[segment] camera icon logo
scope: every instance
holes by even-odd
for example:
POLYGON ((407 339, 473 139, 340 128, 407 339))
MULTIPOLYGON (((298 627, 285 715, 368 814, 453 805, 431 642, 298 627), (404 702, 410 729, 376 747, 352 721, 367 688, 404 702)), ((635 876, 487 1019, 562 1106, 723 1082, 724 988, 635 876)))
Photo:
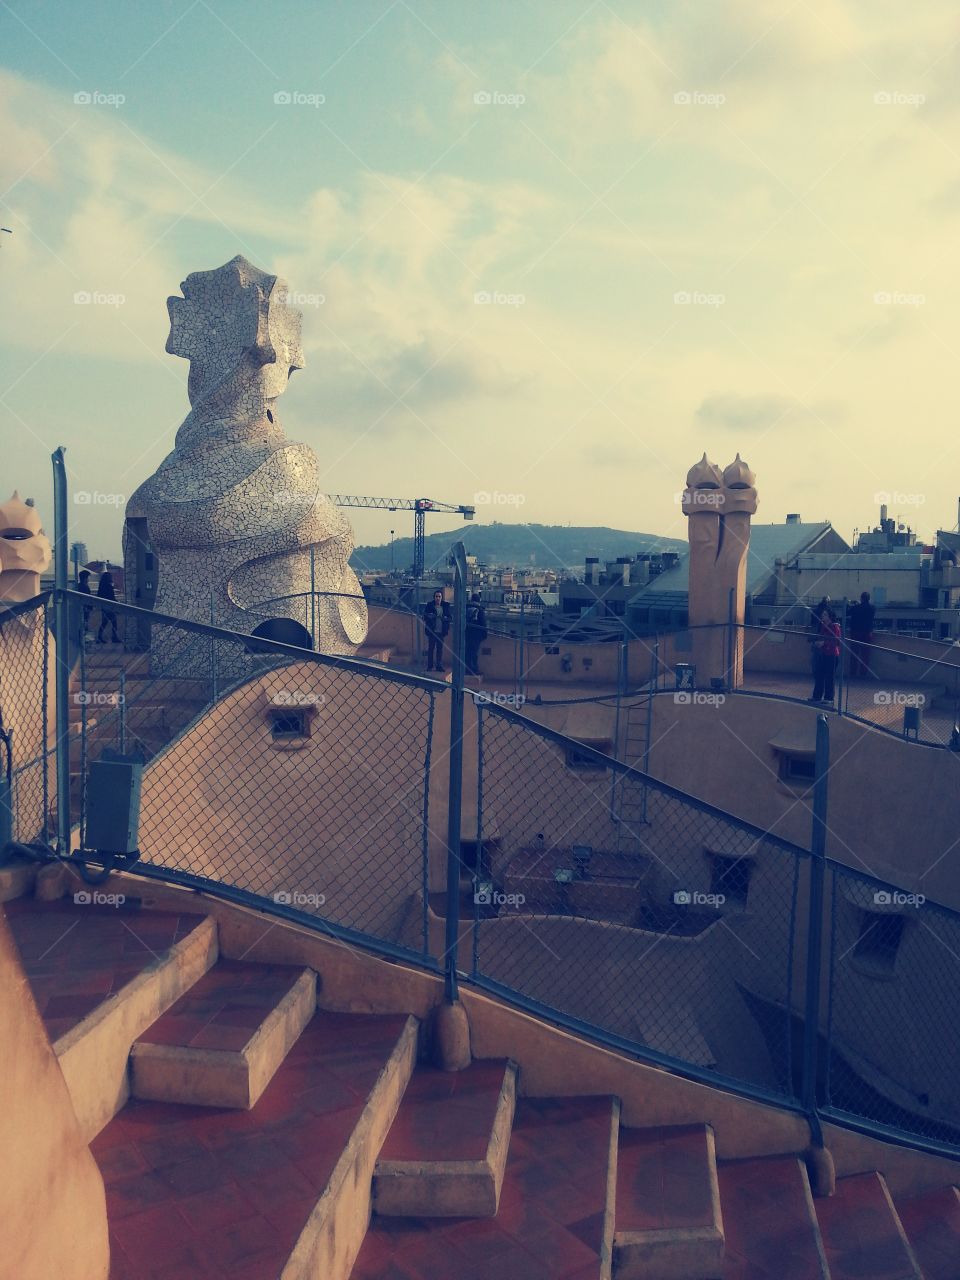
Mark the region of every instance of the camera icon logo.
POLYGON ((892 901, 892 897, 890 893, 886 891, 877 891, 874 895, 874 901, 875 905, 886 906, 891 905, 892 901))
POLYGON ((474 105, 490 105, 492 102, 492 94, 488 91, 476 91, 473 96, 474 105))
POLYGON ((692 897, 690 891, 682 890, 678 890, 673 893, 673 901, 675 905, 680 905, 685 906, 691 904, 692 897))
POLYGON ((288 892, 282 891, 274 892, 273 901, 279 905, 292 905, 292 895, 288 892))
POLYGON ((92 901, 92 895, 87 891, 79 891, 74 894, 73 898, 75 905, 89 905, 92 901))
POLYGON ((292 102, 292 94, 288 91, 277 91, 273 96, 274 105, 290 105, 292 102))
POLYGON ((92 94, 88 91, 78 91, 73 96, 73 100, 76 105, 89 105, 92 101, 92 94))
POLYGON ((492 905, 493 899, 492 889, 488 885, 483 885, 476 889, 473 896, 474 905, 492 905))

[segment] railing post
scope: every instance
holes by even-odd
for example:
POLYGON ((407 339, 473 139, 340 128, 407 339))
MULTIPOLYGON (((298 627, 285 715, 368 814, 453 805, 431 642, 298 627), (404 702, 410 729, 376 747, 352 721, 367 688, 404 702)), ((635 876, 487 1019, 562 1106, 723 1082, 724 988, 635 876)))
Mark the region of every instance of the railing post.
POLYGON ((802 1091, 802 1102, 808 1116, 815 1144, 822 1147, 823 1141, 817 1109, 818 1103, 817 1080, 820 1012, 820 997, 825 866, 825 846, 828 794, 829 750, 829 728, 825 713, 817 716, 814 796, 811 847, 807 943, 802 1091))
POLYGON ((68 578, 67 482, 64 459, 64 449, 61 445, 52 455, 54 491, 54 569, 55 573, 54 606, 56 651, 55 683, 56 705, 57 851, 61 857, 69 857, 71 832, 70 809, 69 673, 70 647, 69 602, 66 593, 68 578))
POLYGON ((126 681, 125 670, 121 669, 119 678, 118 739, 119 752, 124 755, 126 751, 126 681))
POLYGON ((315 547, 311 544, 310 551, 310 633, 315 648, 319 648, 319 642, 316 629, 316 598, 315 575, 315 547))
POLYGON ((453 548, 454 584, 453 616, 451 633, 452 645, 452 682, 451 686, 447 861, 445 957, 445 992, 448 1003, 456 1002, 458 994, 457 968, 460 910, 461 831, 463 753, 464 683, 465 671, 464 656, 466 595, 466 562, 463 542, 457 542, 453 548))
MULTIPOLYGON (((209 650, 210 666, 211 701, 216 702, 218 694, 217 687, 216 639, 211 633, 209 650)), ((216 625, 214 595, 211 591, 209 603, 210 626, 216 625)))

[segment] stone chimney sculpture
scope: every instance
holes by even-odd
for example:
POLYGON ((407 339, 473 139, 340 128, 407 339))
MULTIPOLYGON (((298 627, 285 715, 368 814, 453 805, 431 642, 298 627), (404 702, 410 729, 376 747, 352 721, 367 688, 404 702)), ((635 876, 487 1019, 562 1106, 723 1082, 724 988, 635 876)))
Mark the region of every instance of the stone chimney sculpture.
MULTIPOLYGON (((320 461, 309 446, 287 440, 277 414, 277 399, 286 388, 291 374, 304 366, 300 313, 288 305, 286 283, 238 256, 220 268, 190 274, 181 286, 183 296, 167 299, 171 329, 165 350, 189 360, 188 393, 192 409, 177 432, 174 449, 127 503, 126 579, 132 581, 135 559, 129 522, 145 520, 148 539, 159 566, 155 611, 249 633, 268 616, 310 618, 306 600, 275 600, 311 592, 311 548, 316 599, 315 647, 327 653, 352 653, 366 636, 367 610, 358 580, 348 564, 354 544, 350 524, 325 493, 320 461)), ((171 638, 168 630, 154 628, 154 648, 171 638)))
POLYGON ((754 474, 738 453, 735 460, 723 472, 705 456, 688 472, 681 508, 688 517, 689 559, 688 613, 697 686, 708 690, 715 679, 736 688, 743 682, 743 625, 745 614, 746 573, 751 517, 758 508, 754 474))
MULTIPOLYGON (((0 504, 0 723, 10 735, 13 769, 19 770, 12 800, 15 836, 29 843, 44 829, 44 745, 52 748, 56 740, 55 650, 53 636, 47 633, 44 606, 9 615, 5 606, 33 599, 41 592, 41 574, 51 566, 52 545, 44 533, 38 512, 15 492, 7 502, 0 504), (47 681, 46 720, 42 695, 45 672, 47 681)), ((47 773, 46 797, 51 806, 55 801, 55 780, 52 766, 47 773)), ((0 768, 6 769, 6 755, 0 752, 0 768)))

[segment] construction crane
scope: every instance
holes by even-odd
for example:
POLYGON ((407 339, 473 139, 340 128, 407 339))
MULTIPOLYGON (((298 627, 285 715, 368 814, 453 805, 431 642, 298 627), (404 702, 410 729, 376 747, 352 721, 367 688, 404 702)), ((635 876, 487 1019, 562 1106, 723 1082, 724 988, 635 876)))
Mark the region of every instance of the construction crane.
POLYGON ((330 495, 332 502, 338 506, 392 511, 401 510, 412 510, 414 514, 414 553, 413 576, 417 581, 424 576, 425 546, 425 516, 429 512, 461 514, 465 520, 472 520, 475 515, 475 506, 465 504, 453 505, 426 498, 407 499, 389 497, 385 498, 348 495, 330 495))

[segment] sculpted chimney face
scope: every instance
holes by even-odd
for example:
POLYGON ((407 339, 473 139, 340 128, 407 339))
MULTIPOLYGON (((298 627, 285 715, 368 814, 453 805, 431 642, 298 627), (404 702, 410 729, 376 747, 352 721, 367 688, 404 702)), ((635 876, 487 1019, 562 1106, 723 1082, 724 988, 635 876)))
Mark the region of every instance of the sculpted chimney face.
POLYGON ((30 599, 40 592, 40 574, 50 566, 52 555, 51 543, 43 532, 39 515, 34 508, 23 502, 16 491, 7 502, 0 504, 0 600, 18 601, 30 599))
POLYGON ((291 372, 304 367, 300 313, 288 306, 286 284, 238 256, 216 270, 191 273, 181 286, 183 297, 169 297, 167 304, 171 327, 165 350, 190 360, 188 395, 194 407, 218 390, 231 391, 231 381, 239 397, 250 380, 258 383, 263 400, 270 403, 285 391, 291 372))

